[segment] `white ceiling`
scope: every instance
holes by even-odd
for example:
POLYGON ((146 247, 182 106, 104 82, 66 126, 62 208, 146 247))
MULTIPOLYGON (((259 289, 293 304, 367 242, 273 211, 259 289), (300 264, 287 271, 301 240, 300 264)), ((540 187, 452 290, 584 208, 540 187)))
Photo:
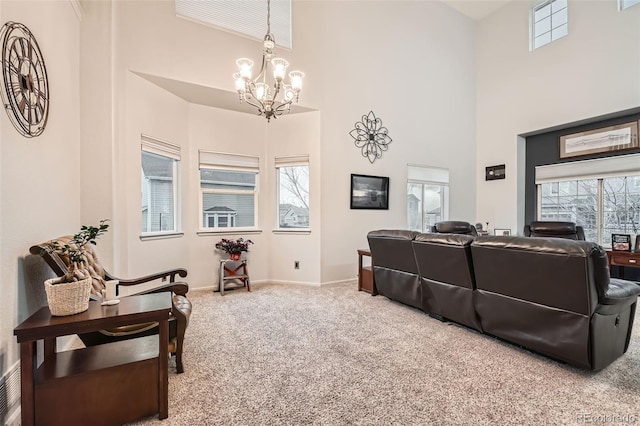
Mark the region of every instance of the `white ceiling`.
POLYGON ((440 0, 444 3, 465 15, 475 20, 480 20, 484 18, 510 2, 514 0, 440 0))

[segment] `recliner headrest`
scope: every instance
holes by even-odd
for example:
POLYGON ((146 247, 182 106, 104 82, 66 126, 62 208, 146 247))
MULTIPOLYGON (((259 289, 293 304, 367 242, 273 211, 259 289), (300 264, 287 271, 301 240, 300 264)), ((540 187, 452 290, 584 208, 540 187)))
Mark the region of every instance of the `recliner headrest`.
POLYGON ((472 235, 477 235, 477 232, 474 226, 467 222, 461 221, 443 221, 435 224, 432 228, 432 232, 441 233, 461 234, 472 235))

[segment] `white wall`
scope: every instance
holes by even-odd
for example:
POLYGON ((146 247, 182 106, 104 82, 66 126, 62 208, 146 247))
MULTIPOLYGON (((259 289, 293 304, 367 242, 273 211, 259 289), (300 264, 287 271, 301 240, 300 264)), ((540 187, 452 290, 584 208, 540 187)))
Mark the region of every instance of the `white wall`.
POLYGON ((617 1, 569 1, 569 35, 557 41, 531 52, 528 48, 528 32, 529 2, 514 1, 479 23, 477 48, 478 86, 477 111, 477 179, 478 220, 490 222, 490 227, 511 228, 513 232, 521 233, 523 228, 523 206, 517 207, 523 196, 517 177, 518 173, 517 162, 522 153, 518 151, 518 134, 524 133, 637 107, 640 103, 640 6, 632 7, 622 12, 617 12, 617 1), (483 179, 485 166, 506 163, 506 180, 487 182, 483 179))
POLYGON ((451 177, 451 219, 475 221, 475 70, 474 43, 475 23, 439 2, 370 1, 342 1, 338 2, 294 1, 294 49, 296 66, 307 71, 304 101, 321 110, 322 249, 321 282, 330 282, 356 276, 357 249, 368 247, 366 236, 369 231, 382 228, 406 228, 406 183, 407 163, 449 168, 451 177), (390 203, 388 211, 349 210, 350 177, 351 173, 390 176, 390 203), (349 134, 357 121, 371 110, 380 118, 393 140, 381 159, 372 164, 360 154, 349 134))
POLYGON ((274 281, 316 284, 321 283, 321 233, 322 229, 321 212, 322 201, 321 196, 321 146, 322 140, 320 131, 321 115, 318 111, 284 117, 267 125, 267 155, 265 191, 269 201, 263 221, 265 231, 269 233, 267 243, 269 248, 268 267, 268 280, 274 281), (279 220, 276 213, 277 197, 276 190, 275 157, 295 156, 296 155, 309 155, 310 187, 310 233, 302 233, 272 232, 279 220), (295 261, 299 262, 299 269, 294 268, 295 261))
POLYGON ((47 127, 41 136, 29 140, 18 134, 4 111, 0 112, 0 197, 1 205, 0 228, 2 232, 0 243, 0 294, 3 304, 0 314, 0 370, 2 374, 18 360, 18 349, 12 329, 45 303, 43 281, 48 272, 39 257, 27 256, 31 245, 78 230, 80 225, 80 158, 79 35, 79 21, 69 1, 1 1, 0 22, 15 21, 25 24, 37 39, 47 67, 51 100, 47 127))
MULTIPOLYGON (((117 272, 124 275, 180 262, 190 268, 189 282, 193 287, 208 286, 218 261, 210 252, 218 236, 194 236, 198 226, 197 214, 189 212, 197 206, 196 156, 199 147, 222 151, 262 153, 263 171, 260 204, 262 234, 248 236, 257 241, 251 250, 252 278, 314 283, 351 279, 356 275, 356 249, 367 245, 366 232, 378 228, 406 228, 406 165, 411 162, 451 169, 451 218, 474 221, 475 217, 475 175, 474 124, 475 104, 474 23, 437 2, 294 1, 294 50, 287 52, 277 51, 295 67, 307 73, 301 104, 319 109, 321 114, 302 118, 284 117, 267 125, 263 118, 193 106, 189 107, 188 141, 167 140, 189 147, 191 165, 183 161, 191 186, 183 196, 183 239, 138 242, 138 197, 134 183, 139 164, 130 145, 139 130, 142 111, 157 111, 164 104, 134 96, 130 70, 233 91, 232 73, 237 56, 258 57, 262 43, 175 17, 172 2, 114 2, 114 57, 118 131, 116 145, 127 152, 118 156, 121 169, 115 176, 129 176, 116 187, 115 198, 126 192, 128 206, 116 209, 115 219, 128 225, 121 236, 129 251, 117 254, 124 263, 117 272), (311 235, 271 235, 274 207, 272 160, 280 151, 298 155, 301 148, 310 148, 312 184, 315 193, 311 235), (350 173, 378 174, 391 177, 391 203, 389 211, 349 211, 350 173), (383 158, 372 165, 356 149, 348 133, 358 119, 372 109, 382 118, 394 141, 383 158), (293 260, 301 260, 301 270, 293 270, 293 260), (245 134, 253 128, 262 135, 249 137, 245 134)), ((155 115, 156 124, 172 122, 171 113, 155 115)))

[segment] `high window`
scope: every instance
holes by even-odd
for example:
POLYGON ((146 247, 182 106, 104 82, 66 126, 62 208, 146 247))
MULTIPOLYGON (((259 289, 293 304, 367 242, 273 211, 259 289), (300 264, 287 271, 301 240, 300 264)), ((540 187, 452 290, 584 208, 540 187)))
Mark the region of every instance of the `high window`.
MULTIPOLYGON (((266 29, 267 1, 243 1, 235 0, 229 1, 175 0, 175 10, 177 16, 252 37, 262 42, 266 29)), ((271 31, 277 41, 278 46, 292 49, 291 19, 291 0, 271 0, 271 31)))
POLYGON ((568 4, 567 0, 549 0, 533 8, 531 15, 531 50, 539 48, 568 34, 568 4))
POLYGON ((620 11, 635 5, 640 4, 640 0, 619 0, 619 9, 620 11))
POLYGON ((309 206, 309 187, 310 183, 309 176, 309 164, 308 155, 303 156, 289 157, 276 157, 275 161, 277 188, 278 211, 277 213, 279 229, 310 229, 309 218, 310 209, 309 206))
POLYGON ((180 147, 167 142, 143 135, 141 142, 141 189, 142 195, 141 210, 142 234, 156 234, 178 232, 178 221, 178 181, 180 158, 180 147))
POLYGON ((611 247, 611 234, 617 233, 630 234, 640 234, 640 155, 622 156, 536 167, 536 182, 538 186, 538 219, 543 220, 572 221, 584 228, 586 240, 596 242, 606 247, 611 247))
POLYGON ((435 223, 449 219, 449 171, 446 169, 415 165, 408 165, 407 200, 407 217, 408 229, 420 232, 428 232, 435 223))
POLYGON ((259 157, 220 153, 200 150, 199 154, 200 164, 200 229, 226 231, 233 229, 248 229, 257 227, 257 209, 259 157))

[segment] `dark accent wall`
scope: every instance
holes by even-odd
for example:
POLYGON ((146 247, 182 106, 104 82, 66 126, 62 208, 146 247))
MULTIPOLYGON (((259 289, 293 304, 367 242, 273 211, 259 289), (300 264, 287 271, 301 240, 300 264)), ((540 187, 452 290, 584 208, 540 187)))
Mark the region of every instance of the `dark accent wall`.
POLYGON ((596 154, 565 159, 559 159, 559 138, 563 135, 571 134, 634 121, 640 120, 640 111, 613 118, 595 121, 577 126, 561 128, 534 134, 526 135, 525 170, 525 223, 529 223, 536 219, 536 204, 535 167, 541 165, 545 165, 622 155, 633 153, 640 153, 640 149, 625 150, 613 153, 596 154))
MULTIPOLYGON (((613 153, 596 154, 565 159, 559 159, 559 136, 640 120, 640 107, 607 116, 607 118, 599 118, 587 121, 579 125, 574 124, 525 135, 525 186, 525 223, 527 224, 536 219, 537 203, 535 179, 535 166, 546 165, 629 154, 634 153, 640 153, 640 149, 625 150, 613 153)), ((625 278, 629 279, 640 280, 640 269, 630 268, 625 268, 625 278)), ((614 267, 614 275, 619 271, 614 267)))

